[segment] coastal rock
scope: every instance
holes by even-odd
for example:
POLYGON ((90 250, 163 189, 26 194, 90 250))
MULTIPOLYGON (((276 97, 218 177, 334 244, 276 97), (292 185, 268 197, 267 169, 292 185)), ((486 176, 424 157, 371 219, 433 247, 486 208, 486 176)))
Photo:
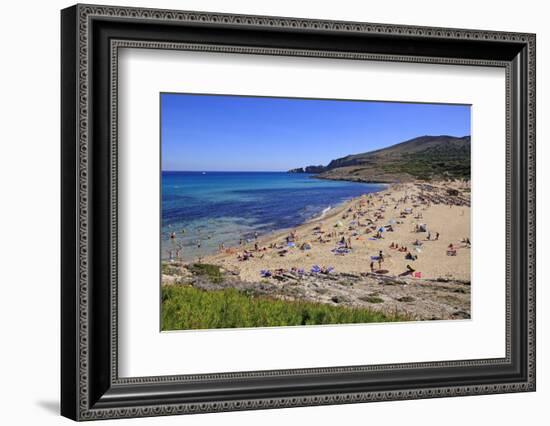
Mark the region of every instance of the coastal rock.
POLYGON ((321 173, 327 170, 328 169, 324 166, 320 165, 315 166, 311 165, 313 166, 308 166, 304 169, 306 173, 310 173, 314 174, 321 173))
MULTIPOLYGON (((470 136, 456 137, 445 135, 438 136, 422 136, 405 141, 383 149, 357 154, 350 155, 330 161, 327 166, 308 166, 302 169, 293 169, 303 172, 317 174, 316 178, 374 183, 407 182, 417 179, 429 181, 436 178, 447 179, 470 179, 470 136)), ((449 196, 460 195, 453 191, 449 196)))
POLYGON ((305 173, 316 174, 321 173, 327 170, 328 170, 327 167, 320 165, 309 165, 311 166, 302 167, 289 170, 288 173, 305 173))
MULTIPOLYGON (((446 319, 470 319, 470 282, 447 280, 445 282, 410 278, 400 279, 372 274, 334 273, 329 274, 311 273, 304 273, 297 278, 294 274, 287 273, 255 282, 245 281, 227 271, 223 272, 223 279, 214 282, 206 275, 201 275, 196 272, 181 272, 191 276, 182 283, 176 274, 172 276, 163 274, 163 285, 174 285, 183 284, 207 291, 211 291, 232 288, 250 295, 277 298, 284 300, 296 300, 328 304, 335 304, 352 308, 364 308, 389 314, 399 312, 413 320, 446 319)), ((188 269, 182 265, 181 270, 188 269)))
POLYGON ((300 168, 296 168, 294 169, 288 170, 288 173, 305 173, 304 169, 301 166, 300 168))

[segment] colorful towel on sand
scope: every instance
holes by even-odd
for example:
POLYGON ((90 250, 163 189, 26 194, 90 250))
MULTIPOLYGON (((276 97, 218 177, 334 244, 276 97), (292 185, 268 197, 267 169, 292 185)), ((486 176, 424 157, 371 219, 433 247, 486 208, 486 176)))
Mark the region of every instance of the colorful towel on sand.
POLYGON ((351 249, 350 249, 343 247, 338 247, 331 250, 334 254, 338 254, 341 255, 347 254, 351 252, 351 249))
POLYGON ((323 273, 327 274, 333 271, 334 269, 335 268, 331 266, 325 269, 323 269, 318 265, 313 265, 311 269, 311 272, 314 273, 323 273))

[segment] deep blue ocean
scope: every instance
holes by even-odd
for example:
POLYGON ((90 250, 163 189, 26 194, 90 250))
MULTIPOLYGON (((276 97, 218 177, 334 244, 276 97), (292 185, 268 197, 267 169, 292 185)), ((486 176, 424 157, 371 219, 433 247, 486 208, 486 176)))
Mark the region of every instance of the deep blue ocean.
POLYGON ((215 252, 222 241, 226 247, 237 245, 240 239, 251 239, 256 231, 261 235, 280 229, 291 228, 317 216, 348 199, 365 193, 381 191, 386 185, 323 180, 313 178, 308 174, 299 174, 279 172, 173 172, 163 171, 162 176, 162 258, 168 258, 170 250, 179 250, 182 257, 188 261, 215 252), (176 236, 173 240, 169 237, 172 233, 176 236))

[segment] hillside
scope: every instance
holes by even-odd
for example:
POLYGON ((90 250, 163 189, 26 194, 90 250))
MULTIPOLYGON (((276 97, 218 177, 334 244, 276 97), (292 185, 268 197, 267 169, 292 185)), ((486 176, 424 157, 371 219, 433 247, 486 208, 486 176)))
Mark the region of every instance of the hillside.
POLYGON ((349 180, 369 182, 401 182, 413 180, 429 180, 439 178, 451 178, 470 179, 470 152, 471 140, 470 136, 458 137, 443 135, 441 136, 422 136, 382 149, 359 154, 349 155, 332 161, 326 166, 310 166, 289 171, 297 174, 303 172, 318 173, 316 177, 320 178, 340 180, 349 180))

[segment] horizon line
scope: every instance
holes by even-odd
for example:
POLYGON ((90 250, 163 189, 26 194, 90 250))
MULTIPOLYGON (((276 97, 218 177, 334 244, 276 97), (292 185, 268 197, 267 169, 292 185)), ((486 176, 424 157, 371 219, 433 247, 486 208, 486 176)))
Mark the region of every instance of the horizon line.
MULTIPOLYGON (((297 167, 290 167, 285 170, 210 170, 206 169, 190 170, 165 170, 161 168, 161 172, 198 172, 239 173, 244 173, 248 172, 253 173, 289 173, 289 171, 297 168, 301 168, 303 169, 308 166, 301 166, 297 167)), ((462 139, 467 137, 471 138, 471 134, 472 133, 460 136, 456 136, 449 134, 432 135, 428 134, 423 135, 414 137, 401 142, 395 143, 382 148, 365 152, 352 154, 347 154, 338 158, 344 158, 350 156, 362 154, 367 154, 373 152, 380 151, 398 145, 412 141, 419 138, 428 137, 453 137, 458 139, 462 139)), ((326 167, 324 164, 320 166, 326 167)), ((313 172, 308 174, 314 174, 313 172)))
POLYGON ((289 173, 289 170, 210 170, 206 169, 192 170, 166 170, 162 169, 161 172, 180 172, 203 173, 289 173))

